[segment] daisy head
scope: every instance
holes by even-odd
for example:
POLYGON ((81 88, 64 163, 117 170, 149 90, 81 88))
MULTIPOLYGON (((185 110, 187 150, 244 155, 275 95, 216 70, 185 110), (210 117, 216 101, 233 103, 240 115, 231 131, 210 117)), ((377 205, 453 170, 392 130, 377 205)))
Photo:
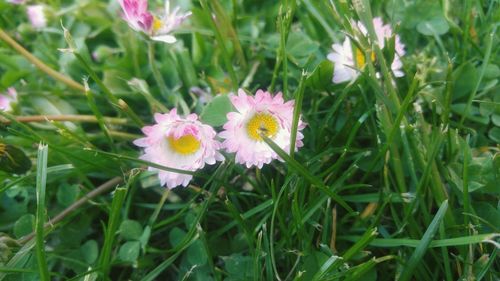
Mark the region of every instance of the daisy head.
POLYGON ((8 88, 6 93, 5 94, 1 94, 0 92, 0 110, 3 111, 11 111, 12 109, 12 104, 16 102, 17 102, 17 92, 14 87, 9 87, 11 88, 8 88))
POLYGON ((176 38, 170 33, 174 30, 191 15, 191 12, 179 14, 180 7, 175 7, 171 13, 170 10, 170 1, 166 0, 164 14, 159 18, 155 18, 153 23, 151 39, 167 43, 176 43, 176 38))
MULTIPOLYGON (((201 169, 207 164, 211 165, 223 160, 223 156, 218 151, 221 145, 218 141, 215 140, 216 132, 212 127, 201 123, 196 114, 191 114, 184 118, 178 115, 175 108, 166 114, 154 114, 156 124, 149 126, 145 126, 142 130, 146 137, 134 141, 134 144, 140 147, 144 147, 144 154, 139 158, 141 159, 164 166, 189 171, 195 171, 201 169)), ((170 172, 151 167, 147 169, 153 171, 157 171, 161 184, 167 186, 167 188, 173 188, 180 185, 187 186, 192 178, 192 175, 170 172)))
POLYGON ((123 19, 127 22, 130 27, 136 31, 147 33, 150 33, 154 19, 152 14, 148 10, 148 4, 147 0, 119 0, 123 13, 123 19))
MULTIPOLYGON (((349 37, 346 37, 343 44, 332 44, 333 53, 328 54, 327 58, 334 63, 334 68, 333 83, 340 83, 355 80, 366 65, 368 60, 374 62, 376 58, 373 49, 370 53, 369 58, 366 57, 364 52, 357 47, 350 39, 349 37)), ((393 37, 393 33, 391 27, 384 24, 381 18, 378 17, 373 19, 373 23, 376 35, 377 36, 375 44, 378 44, 382 50, 385 46, 385 42, 393 37)), ((402 69, 401 57, 405 54, 405 45, 401 43, 399 35, 395 35, 395 54, 392 62, 390 62, 391 69, 396 77, 400 77, 404 76, 402 69)), ((368 33, 366 27, 360 22, 354 22, 354 24, 365 37, 368 33)))
POLYGON ((27 10, 26 10, 28 18, 33 28, 37 29, 41 29, 46 27, 47 25, 47 20, 45 14, 45 9, 43 5, 29 5, 31 6, 27 6, 27 10))
POLYGON ((164 13, 158 17, 152 14, 148 9, 148 4, 147 0, 119 0, 123 11, 123 17, 130 27, 136 31, 142 32, 148 35, 153 40, 168 43, 172 43, 176 42, 176 38, 171 33, 186 19, 191 15, 191 12, 183 14, 179 14, 179 7, 175 7, 171 13, 170 10, 170 1, 166 0, 165 3, 164 13))
MULTIPOLYGON (((224 131, 218 135, 224 139, 223 146, 228 152, 236 152, 235 158, 237 163, 244 164, 249 168, 255 166, 262 168, 263 164, 268 164, 274 159, 279 159, 278 155, 265 143, 262 137, 263 135, 274 141, 279 147, 288 152, 290 150, 291 132, 293 117, 294 100, 285 103, 280 92, 273 97, 269 92, 258 90, 255 96, 249 96, 241 88, 237 94, 230 97, 232 103, 237 111, 228 113, 227 116, 228 120, 224 126, 224 131)), ((305 125, 300 119, 299 121, 295 149, 303 146, 302 140, 303 136, 301 132, 305 125)))
POLYGON ((25 3, 25 0, 9 0, 6 2, 17 5, 21 5, 25 3))

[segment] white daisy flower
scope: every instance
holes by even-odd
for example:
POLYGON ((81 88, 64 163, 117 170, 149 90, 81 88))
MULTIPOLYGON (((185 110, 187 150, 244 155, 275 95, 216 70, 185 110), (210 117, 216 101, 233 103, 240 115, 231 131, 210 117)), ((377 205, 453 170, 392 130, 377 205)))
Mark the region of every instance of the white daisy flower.
POLYGON ((155 17, 153 22, 152 29, 152 34, 151 39, 167 43, 175 43, 176 39, 172 34, 171 36, 172 31, 176 29, 184 21, 192 14, 190 12, 183 14, 178 14, 180 9, 179 7, 175 7, 171 13, 170 10, 170 1, 166 0, 165 3, 165 14, 160 18, 155 17))
MULTIPOLYGON (((333 53, 328 54, 327 58, 334 63, 334 68, 333 83, 339 83, 355 80, 360 75, 360 71, 366 66, 366 59, 364 54, 358 47, 354 45, 347 36, 342 44, 332 44, 333 53)), ((404 76, 402 69, 401 57, 405 54, 404 45, 400 40, 400 38, 397 34, 395 37, 395 53, 393 61, 390 64, 392 71, 396 77, 400 77, 404 76)), ((378 17, 373 19, 374 26, 377 37, 377 43, 382 50, 385 46, 385 40, 389 39, 393 36, 391 27, 388 25, 384 25, 381 18, 378 17)), ((365 26, 360 21, 355 23, 363 35, 367 36, 367 31, 365 26)), ((375 61, 375 55, 372 51, 370 61, 375 61)))

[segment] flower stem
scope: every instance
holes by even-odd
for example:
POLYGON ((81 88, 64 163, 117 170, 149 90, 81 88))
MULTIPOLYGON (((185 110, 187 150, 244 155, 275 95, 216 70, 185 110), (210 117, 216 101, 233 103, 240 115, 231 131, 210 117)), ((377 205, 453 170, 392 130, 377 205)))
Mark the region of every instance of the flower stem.
MULTIPOLYGON (((30 116, 19 116, 15 118, 17 122, 28 123, 35 122, 58 121, 82 122, 97 123, 98 121, 96 116, 92 115, 34 115, 30 116)), ((104 121, 107 123, 119 125, 127 125, 129 124, 127 119, 123 118, 103 117, 104 121)), ((0 117, 0 122, 7 125, 11 123, 11 121, 0 117)))
POLYGON ((232 91, 236 91, 238 87, 238 79, 235 71, 233 67, 229 53, 226 47, 221 33, 214 20, 212 16, 206 0, 199 0, 202 7, 205 12, 205 14, 210 20, 210 24, 215 34, 216 40, 221 48, 223 59, 232 82, 232 91))
MULTIPOLYGON (((44 228, 46 229, 54 226, 61 221, 67 216, 80 207, 85 203, 95 197, 105 192, 119 184, 123 182, 123 178, 119 177, 116 177, 104 183, 95 189, 94 189, 72 204, 46 223, 44 224, 44 228)), ((18 241, 20 244, 24 244, 31 240, 35 235, 34 231, 33 233, 29 234, 18 241)))
POLYGON ((32 54, 19 44, 0 28, 0 38, 28 60, 30 62, 38 68, 53 78, 65 84, 71 88, 81 91, 83 93, 86 91, 83 85, 64 75, 56 71, 48 66, 32 54))
MULTIPOLYGON (((155 80, 158 86, 163 97, 168 100, 168 96, 172 94, 167 87, 165 81, 155 62, 155 50, 153 42, 148 41, 148 58, 152 73, 155 80)), ((180 105, 181 109, 184 114, 188 114, 190 110, 186 103, 180 94, 175 94, 175 107, 178 107, 180 105)))

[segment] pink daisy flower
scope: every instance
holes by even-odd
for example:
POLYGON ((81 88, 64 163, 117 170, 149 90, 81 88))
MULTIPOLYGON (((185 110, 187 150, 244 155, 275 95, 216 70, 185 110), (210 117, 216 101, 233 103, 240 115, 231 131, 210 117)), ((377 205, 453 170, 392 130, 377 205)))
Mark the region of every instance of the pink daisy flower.
MULTIPOLYGON (((293 116, 294 100, 285 103, 280 92, 273 97, 269 92, 257 90, 255 97, 247 95, 241 88, 236 95, 231 96, 231 102, 238 112, 231 112, 227 114, 228 121, 223 127, 225 130, 218 135, 224 139, 223 146, 228 152, 236 152, 235 158, 237 163, 244 164, 249 168, 254 165, 261 169, 264 164, 270 163, 274 159, 280 159, 276 153, 263 141, 261 135, 264 135, 273 140, 279 147, 288 152, 290 148, 291 129, 293 120, 293 116)), ((306 125, 300 120, 299 121, 295 150, 303 146, 302 140, 304 135, 300 132, 306 125)))
POLYGON ((44 6, 42 5, 29 5, 31 6, 27 6, 27 10, 26 11, 31 24, 35 29, 41 29, 46 27, 47 25, 47 21, 44 10, 44 6))
POLYGON ((178 14, 180 9, 177 7, 170 13, 170 1, 166 0, 164 14, 158 17, 148 11, 148 4, 147 0, 120 0, 120 4, 124 13, 123 17, 130 27, 136 31, 142 32, 148 35, 153 40, 168 43, 172 43, 176 42, 176 38, 171 33, 186 19, 191 15, 191 12, 183 14, 178 14))
MULTIPOLYGON (((364 53, 355 46, 347 36, 342 44, 332 44, 333 53, 328 54, 327 58, 334 63, 334 68, 333 83, 339 83, 355 80, 360 75, 360 71, 366 66, 366 59, 364 53)), ((380 17, 372 19, 377 37, 377 43, 382 50, 385 46, 385 40, 389 39, 393 36, 391 27, 389 25, 385 25, 380 17)), ((393 61, 391 63, 391 69, 396 77, 400 77, 404 76, 402 69, 401 57, 405 54, 404 45, 400 40, 400 38, 397 34, 395 37, 395 53, 393 61)), ((367 32, 366 27, 360 22, 353 23, 358 27, 362 34, 366 36, 367 32)), ((372 51, 371 61, 375 61, 375 56, 372 51)))
POLYGON ((154 18, 152 14, 148 10, 148 0, 120 0, 119 2, 122 8, 123 12, 123 18, 133 30, 146 33, 149 33, 152 27, 153 22, 154 18))
MULTIPOLYGON (((196 114, 191 114, 184 118, 180 117, 175 108, 168 113, 164 114, 155 113, 154 117, 157 124, 150 126, 145 126, 142 130, 146 136, 134 141, 135 145, 145 148, 145 153, 139 158, 144 160, 168 167, 191 171, 195 171, 202 168, 207 164, 211 165, 223 160, 223 156, 218 151, 221 145, 218 141, 215 140, 216 132, 212 127, 201 123, 196 114)), ((161 185, 165 185, 169 188, 173 188, 180 185, 187 186, 192 179, 192 175, 170 172, 151 167, 147 170, 154 171, 158 171, 158 175, 161 185)))
POLYGON ((21 5, 25 3, 25 0, 9 0, 6 2, 17 5, 21 5))
POLYGON ((12 104, 16 102, 17 102, 17 91, 12 87, 11 87, 7 89, 7 93, 5 94, 0 94, 0 110, 3 111, 11 111, 12 109, 12 104))
MULTIPOLYGON (((145 148, 144 153, 140 158, 141 159, 167 167, 190 171, 195 171, 203 168, 206 164, 213 165, 217 161, 221 161, 225 158, 218 152, 221 146, 219 142, 215 140, 216 133, 213 128, 198 121, 198 115, 190 114, 185 119, 176 114, 178 110, 174 109, 165 114, 156 113, 154 116, 156 124, 142 128, 142 132, 147 136, 134 141, 135 145, 145 148)), ((169 172, 155 168, 149 167, 148 170, 153 171, 158 171, 158 175, 161 185, 165 185, 169 188, 173 188, 180 185, 187 186, 193 177, 192 175, 169 172)))

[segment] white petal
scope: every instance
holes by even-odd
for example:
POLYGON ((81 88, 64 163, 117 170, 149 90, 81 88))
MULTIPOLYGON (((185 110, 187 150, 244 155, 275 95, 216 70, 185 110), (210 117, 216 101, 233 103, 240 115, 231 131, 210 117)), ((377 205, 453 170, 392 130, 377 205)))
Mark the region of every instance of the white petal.
POLYGON ((176 42, 177 41, 175 37, 171 35, 161 35, 157 36, 153 36, 150 38, 156 41, 159 41, 171 44, 176 42))

